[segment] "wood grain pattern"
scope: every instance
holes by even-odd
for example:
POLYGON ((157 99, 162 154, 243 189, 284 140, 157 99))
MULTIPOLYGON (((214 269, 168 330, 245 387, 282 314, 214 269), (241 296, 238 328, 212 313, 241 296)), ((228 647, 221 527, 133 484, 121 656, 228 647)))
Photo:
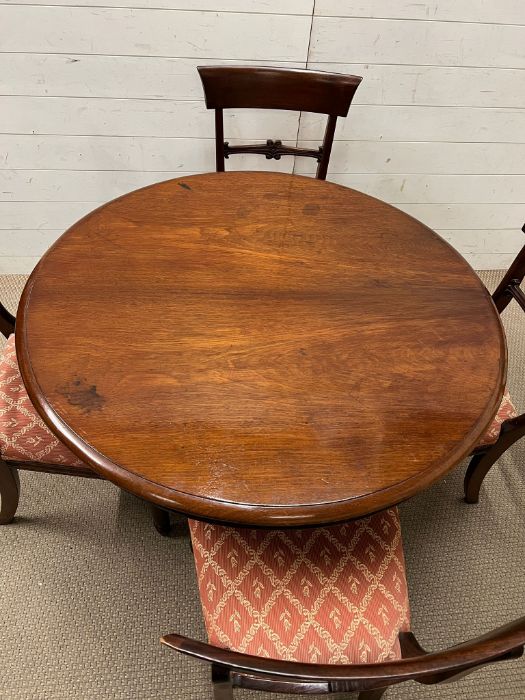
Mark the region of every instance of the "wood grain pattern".
POLYGON ((93 212, 67 232, 41 261, 24 291, 17 327, 17 348, 22 374, 34 404, 60 437, 99 473, 140 496, 198 517, 258 525, 303 525, 354 518, 409 497, 442 476, 472 449, 499 406, 505 379, 506 352, 499 318, 485 289, 464 260, 426 226, 378 200, 336 185, 282 174, 229 172, 174 180, 131 193, 93 212))
MULTIPOLYGON (((397 203, 397 207, 434 229, 465 231, 487 230, 489 234, 494 236, 493 252, 498 252, 498 243, 502 243, 506 234, 518 248, 524 235, 518 229, 524 213, 524 204, 483 203, 479 204, 432 204, 430 203, 397 203)), ((103 198, 98 201, 56 202, 0 202, 0 230, 60 230, 61 233, 82 217, 105 202, 103 198)), ((1 246, 3 254, 15 254, 15 248, 12 253, 7 242, 1 246)), ((479 237, 473 241, 479 245, 479 251, 484 250, 483 239, 479 237)), ((265 143, 254 147, 262 151, 264 147, 271 150, 265 143)), ((44 253, 35 246, 34 252, 44 253)))
POLYGON ((197 68, 203 84, 207 109, 258 109, 302 111, 338 117, 346 117, 354 95, 362 79, 358 76, 299 69, 269 67, 208 65, 204 65, 197 68))

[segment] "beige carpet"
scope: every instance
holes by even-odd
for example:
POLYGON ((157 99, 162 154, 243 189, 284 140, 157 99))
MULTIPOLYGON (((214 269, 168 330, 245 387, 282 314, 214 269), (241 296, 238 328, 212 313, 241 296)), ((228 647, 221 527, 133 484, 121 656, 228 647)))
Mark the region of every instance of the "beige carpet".
MULTIPOLYGON (((159 647, 160 633, 175 631, 205 639, 195 581, 192 557, 184 533, 167 540, 153 531, 146 505, 106 483, 22 472, 22 498, 16 522, 0 529, 0 699, 5 700, 77 699, 82 700, 202 700, 211 696, 207 666, 159 647)), ((463 465, 434 487, 401 506, 415 632, 423 645, 433 650, 464 640, 525 614, 524 564, 525 552, 525 439, 502 458, 486 482, 479 506, 468 506, 461 501, 463 465)), ((440 698, 444 700, 525 699, 525 659, 502 663, 477 672, 458 683, 430 688, 411 683, 388 690, 386 698, 401 700, 440 698)), ((525 321, 514 307, 504 313, 511 358, 509 386, 518 405, 525 409, 525 321)), ((0 279, 0 297, 14 301, 24 279, 20 277, 4 277, 0 279)), ((238 698, 285 698, 237 690, 238 698)), ((481 274, 488 287, 493 287, 500 273, 490 272, 481 274)))

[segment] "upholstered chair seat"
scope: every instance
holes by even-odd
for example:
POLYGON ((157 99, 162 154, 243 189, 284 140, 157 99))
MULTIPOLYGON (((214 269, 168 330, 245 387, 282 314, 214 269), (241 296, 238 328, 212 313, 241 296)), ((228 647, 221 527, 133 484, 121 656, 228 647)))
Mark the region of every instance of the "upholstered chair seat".
POLYGON ((47 427, 34 408, 25 389, 16 359, 15 336, 11 335, 8 339, 0 358, 0 456, 7 461, 26 462, 39 462, 88 469, 89 467, 78 459, 47 427))
POLYGON ((15 336, 11 335, 6 342, 0 358, 0 457, 6 461, 29 462, 63 465, 64 467, 89 469, 89 467, 79 460, 46 426, 34 408, 26 391, 20 373, 15 352, 15 336))
MULTIPOLYGON (((0 353, 0 525, 12 522, 19 504, 20 486, 18 469, 91 478, 100 478, 98 474, 88 465, 83 462, 60 441, 48 428, 38 414, 27 393, 19 369, 16 354, 14 334, 4 328, 0 331, 8 338, 0 353)), ((167 535, 170 531, 169 513, 151 505, 154 525, 160 534, 167 535)), ((7 324, 14 331, 14 318, 7 324)), ((8 312, 0 305, 5 318, 8 312)))
POLYGON ((189 520, 200 597, 210 644, 174 633, 163 636, 161 642, 170 648, 210 663, 214 700, 234 700, 234 687, 279 693, 308 694, 359 693, 359 700, 380 700, 388 687, 411 680, 428 685, 458 679, 486 664, 522 656, 525 639, 525 616, 472 640, 435 653, 425 652, 410 629, 410 617, 400 523, 397 507, 349 523, 296 530, 257 530, 189 520))
POLYGON ((201 601, 210 644, 258 656, 316 663, 371 663, 402 658, 398 638, 400 630, 409 630, 409 609, 400 523, 397 508, 392 508, 369 517, 342 524, 307 529, 267 530, 230 527, 189 520, 201 601))
POLYGON ((499 437, 502 423, 507 420, 518 416, 518 412, 513 404, 508 390, 506 389, 501 403, 497 413, 491 424, 480 440, 478 447, 485 447, 496 443, 499 437))

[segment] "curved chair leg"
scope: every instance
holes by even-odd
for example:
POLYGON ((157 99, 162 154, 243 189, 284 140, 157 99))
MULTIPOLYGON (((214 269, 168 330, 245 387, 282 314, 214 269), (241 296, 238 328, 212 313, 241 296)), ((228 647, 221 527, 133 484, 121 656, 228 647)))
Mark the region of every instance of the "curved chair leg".
POLYGON ((525 436, 525 413, 502 422, 499 438, 496 443, 489 447, 485 450, 473 456, 468 466, 464 481, 465 501, 468 503, 477 503, 479 499, 479 493, 481 485, 486 475, 492 466, 506 450, 510 448, 516 441, 525 436))
POLYGON ((20 484, 18 472, 15 468, 9 466, 0 459, 0 524, 6 524, 12 522, 18 506, 20 491, 20 484))
POLYGON ((485 477, 493 465, 506 450, 519 439, 523 436, 523 430, 509 431, 501 433, 499 440, 487 450, 473 456, 469 464, 465 475, 464 484, 465 502, 472 504, 478 503, 480 488, 485 477))
POLYGON ((171 527, 170 516, 169 512, 158 507, 150 504, 151 513, 152 511, 153 520, 155 528, 159 534, 165 536, 169 536, 171 531, 171 527))
POLYGON ((498 456, 494 456, 490 451, 474 455, 470 461, 465 475, 464 484, 465 503, 474 504, 479 502, 479 494, 482 483, 488 472, 498 458, 498 456))

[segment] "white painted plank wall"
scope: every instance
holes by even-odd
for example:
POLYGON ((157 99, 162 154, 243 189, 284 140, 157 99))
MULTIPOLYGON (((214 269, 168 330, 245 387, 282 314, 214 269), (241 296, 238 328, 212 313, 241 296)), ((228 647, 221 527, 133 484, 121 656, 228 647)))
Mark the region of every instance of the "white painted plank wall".
MULTIPOLYGON (((420 4, 402 0, 315 0, 303 0, 220 0, 70 0, 34 0, 30 3, 0 0, 0 271, 28 271, 48 245, 71 223, 91 208, 129 190, 166 178, 213 169, 213 118, 204 107, 196 66, 202 63, 261 63, 353 73, 365 76, 347 120, 339 123, 329 179, 366 191, 399 206, 438 230, 477 267, 504 267, 521 242, 519 228, 525 218, 525 4, 520 0, 436 0, 420 4)), ((296 143, 298 114, 262 112, 227 115, 227 132, 230 139, 281 137, 296 143)), ((293 159, 273 161, 248 156, 236 159, 234 167, 292 171, 293 159)), ((304 113, 300 123, 300 142, 312 142, 322 134, 322 119, 304 113)), ((294 172, 312 173, 312 162, 297 159, 294 172)))
MULTIPOLYGON (((77 6, 81 4, 86 7, 102 7, 156 9, 163 9, 185 11, 201 11, 245 13, 272 14, 285 14, 312 15, 312 0, 286 0, 286 4, 279 0, 221 0, 220 4, 215 0, 141 0, 101 0, 83 0, 76 3, 77 6)), ((11 5, 41 5, 64 6, 75 6, 75 3, 67 0, 33 0, 26 2, 15 0, 3 0, 2 4, 11 5)))
MULTIPOLYGON (((28 272, 41 254, 69 225, 97 205, 138 187, 172 177, 214 169, 213 114, 205 109, 201 84, 195 67, 203 63, 235 63, 306 67, 313 0, 220 0, 101 0, 17 2, 2 0, 0 10, 0 272, 28 272)), ((287 143, 296 145, 300 114, 252 112, 227 114, 226 132, 232 144, 238 139, 265 139, 277 134, 287 143)), ((236 168, 293 170, 293 158, 270 162, 253 156, 236 158, 236 168)))
POLYGON ((316 14, 322 16, 379 18, 429 20, 473 23, 506 24, 523 24, 523 0, 454 0, 427 0, 423 2, 413 2, 413 0, 360 0, 316 0, 316 14))
POLYGON ((115 55, 245 59, 264 61, 301 61, 305 57, 308 44, 310 17, 301 15, 187 11, 152 9, 97 8, 74 6, 69 7, 42 5, 4 5, 0 5, 0 25, 2 29, 2 50, 8 52, 69 53, 115 55))
MULTIPOLYGON (((202 99, 202 88, 195 69, 204 59, 185 59, 139 56, 108 56, 76 54, 14 53, 0 53, 0 95, 131 98, 140 99, 170 99, 183 100, 202 99)), ((317 63, 310 61, 309 68, 339 72, 346 72, 365 76, 352 104, 422 105, 453 106, 464 103, 474 107, 491 107, 504 108, 525 106, 525 72, 512 69, 444 66, 416 66, 352 63, 317 63)), ((236 63, 259 65, 260 61, 229 61, 220 59, 221 64, 236 63)), ((304 63, 280 62, 289 67, 301 67, 304 63)), ((265 65, 280 65, 276 62, 264 61, 265 65)))
MULTIPOLYGON (((520 230, 525 218, 525 4, 520 0, 479 0, 435 0, 423 3, 400 0, 316 0, 310 47, 308 68, 363 75, 349 118, 338 126, 329 179, 364 191, 396 205, 437 230, 477 268, 506 267, 524 241, 520 230)), ((312 144, 322 133, 322 120, 316 115, 302 115, 300 133, 301 143, 312 144)), ((296 161, 296 172, 312 173, 312 164, 296 161)))

